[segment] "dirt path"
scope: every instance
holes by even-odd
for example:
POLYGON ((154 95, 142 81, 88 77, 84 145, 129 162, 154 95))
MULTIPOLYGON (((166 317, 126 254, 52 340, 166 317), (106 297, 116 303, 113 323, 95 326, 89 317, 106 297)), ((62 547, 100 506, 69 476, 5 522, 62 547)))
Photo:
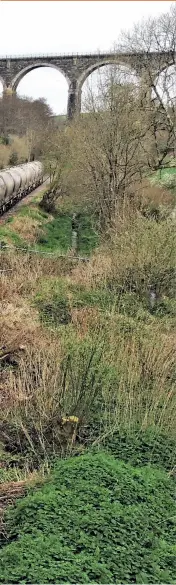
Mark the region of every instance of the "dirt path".
POLYGON ((7 219, 9 217, 10 217, 16 213, 21 206, 26 204, 28 203, 45 188, 48 183, 49 185, 49 178, 45 179, 43 183, 38 187, 17 203, 1 216, 0 217, 0 225, 3 225, 7 219))

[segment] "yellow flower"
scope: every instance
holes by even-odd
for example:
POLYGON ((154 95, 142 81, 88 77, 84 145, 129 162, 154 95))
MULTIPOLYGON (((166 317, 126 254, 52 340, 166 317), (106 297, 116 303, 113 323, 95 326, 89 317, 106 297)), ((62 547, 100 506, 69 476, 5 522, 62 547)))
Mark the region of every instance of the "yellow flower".
POLYGON ((62 423, 65 424, 67 422, 77 423, 79 422, 79 418, 75 416, 70 416, 68 417, 62 417, 62 423))
POLYGON ((70 422, 75 422, 76 424, 79 420, 79 418, 75 416, 72 416, 68 417, 68 418, 70 422))

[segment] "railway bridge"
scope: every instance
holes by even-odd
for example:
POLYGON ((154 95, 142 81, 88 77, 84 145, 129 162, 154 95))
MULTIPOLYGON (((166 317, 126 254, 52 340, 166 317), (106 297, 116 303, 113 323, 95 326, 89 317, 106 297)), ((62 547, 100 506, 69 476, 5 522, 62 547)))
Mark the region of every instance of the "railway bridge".
POLYGON ((115 64, 127 67, 133 71, 137 75, 140 80, 141 86, 146 88, 146 84, 150 87, 151 78, 146 77, 150 68, 150 74, 155 75, 160 71, 173 64, 173 54, 167 52, 163 53, 156 52, 144 53, 106 52, 106 53, 58 55, 12 56, 8 56, 0 57, 0 80, 3 86, 3 91, 8 94, 16 92, 19 83, 26 74, 35 69, 42 67, 51 67, 56 69, 64 75, 68 83, 68 93, 67 114, 70 119, 76 114, 79 114, 81 110, 81 92, 83 84, 87 77, 94 71, 105 65, 115 64))

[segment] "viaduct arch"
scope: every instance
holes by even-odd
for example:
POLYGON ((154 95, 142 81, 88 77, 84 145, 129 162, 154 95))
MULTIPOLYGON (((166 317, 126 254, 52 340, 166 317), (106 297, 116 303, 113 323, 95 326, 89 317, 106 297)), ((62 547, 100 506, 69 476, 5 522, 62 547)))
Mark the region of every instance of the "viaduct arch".
POLYGON ((49 55, 6 57, 0 57, 0 79, 5 93, 11 94, 15 92, 21 79, 29 72, 40 67, 51 67, 56 69, 63 74, 67 81, 68 85, 68 95, 67 112, 68 118, 72 118, 75 114, 79 114, 81 110, 81 92, 83 83, 90 74, 97 69, 105 65, 113 64, 126 66, 131 69, 141 79, 141 83, 146 83, 146 62, 150 64, 150 69, 155 77, 158 72, 173 64, 173 55, 167 52, 163 53, 128 53, 112 52, 110 53, 80 54, 64 55, 49 55))

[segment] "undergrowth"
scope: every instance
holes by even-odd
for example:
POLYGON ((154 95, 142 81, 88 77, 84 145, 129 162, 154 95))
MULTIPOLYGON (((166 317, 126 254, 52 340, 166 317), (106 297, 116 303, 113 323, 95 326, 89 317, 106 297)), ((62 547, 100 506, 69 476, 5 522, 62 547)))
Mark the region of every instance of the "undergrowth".
POLYGON ((165 472, 147 467, 136 468, 102 452, 98 454, 88 454, 57 463, 50 478, 41 489, 29 495, 17 504, 16 508, 9 511, 6 517, 6 525, 7 535, 0 552, 0 560, 1 566, 0 583, 51 583, 55 582, 74 583, 175 583, 176 574, 175 567, 174 524, 173 514, 174 492, 173 482, 165 472))
MULTIPOLYGON (((0 421, 0 439, 5 443, 6 449, 19 453, 23 451, 35 462, 52 455, 65 453, 79 444, 90 444, 107 433, 117 430, 133 433, 153 428, 171 438, 175 437, 175 335, 174 331, 175 293, 175 255, 173 225, 171 219, 161 223, 145 219, 138 215, 119 217, 106 241, 91 255, 89 262, 84 263, 68 260, 67 254, 63 260, 31 254, 1 252, 1 266, 12 271, 1 277, 1 346, 10 351, 15 346, 23 344, 24 350, 6 361, 2 354, 1 364, 3 417, 0 421), (78 419, 76 426, 63 426, 62 418, 74 416, 78 419), (150 302, 150 287, 154 288, 156 298, 153 306, 150 302)), ((49 219, 41 212, 48 239, 43 246, 56 246, 58 223, 62 217, 49 219)), ((22 219, 29 213, 21 207, 22 219)), ((30 207, 29 215, 38 212, 30 207)), ((68 237, 60 231, 59 237, 68 237)), ((10 229, 14 222, 9 222, 10 229)), ((68 219, 68 215, 61 216, 68 219)))
MULTIPOLYGON (((19 207, 15 215, 7 219, 4 225, 0 226, 0 238, 6 242, 21 246, 27 244, 39 251, 67 253, 71 249, 72 243, 72 211, 59 210, 53 215, 42 210, 36 202, 32 201, 19 207), (31 227, 33 231, 33 236, 31 239, 31 227)), ((90 213, 82 212, 79 213, 78 244, 77 254, 89 255, 96 246, 98 242, 98 235, 95 228, 95 222, 92 221, 90 213)))
POLYGON ((38 284, 38 289, 35 296, 35 303, 40 312, 41 321, 49 325, 57 327, 62 324, 68 324, 72 319, 72 315, 75 309, 80 310, 84 308, 91 309, 97 309, 100 315, 105 314, 107 319, 114 313, 114 319, 119 315, 131 318, 138 322, 142 321, 148 323, 154 322, 160 320, 161 323, 170 323, 171 328, 176 322, 176 302, 174 296, 169 297, 164 295, 157 299, 155 305, 151 306, 149 293, 141 296, 134 291, 123 290, 123 287, 119 285, 118 289, 108 287, 103 284, 93 288, 89 288, 71 281, 53 277, 54 278, 41 278, 38 284))
POLYGON ((135 433, 128 430, 118 428, 113 431, 106 434, 99 440, 95 444, 94 448, 102 450, 102 448, 112 454, 117 460, 121 459, 124 461, 129 463, 133 466, 139 466, 150 465, 165 469, 165 470, 170 472, 174 467, 176 455, 176 442, 174 437, 170 437, 161 430, 157 431, 156 427, 144 429, 135 428, 135 433))
POLYGON ((104 241, 100 239, 89 213, 79 211, 78 254, 90 257, 86 262, 77 261, 70 255, 72 207, 61 205, 57 215, 46 214, 35 202, 21 207, 16 215, 0 227, 0 239, 43 252, 56 252, 55 256, 3 249, 0 253, 1 284, 0 295, 0 492, 13 482, 20 486, 33 479, 33 473, 39 480, 42 469, 52 469, 50 479, 40 490, 30 491, 29 495, 7 513, 2 538, 0 582, 17 583, 50 583, 58 581, 76 583, 175 583, 173 536, 173 483, 176 445, 175 422, 176 395, 175 390, 175 236, 171 219, 156 220, 137 214, 119 216, 104 241), (56 258, 61 251, 65 257, 56 258))

